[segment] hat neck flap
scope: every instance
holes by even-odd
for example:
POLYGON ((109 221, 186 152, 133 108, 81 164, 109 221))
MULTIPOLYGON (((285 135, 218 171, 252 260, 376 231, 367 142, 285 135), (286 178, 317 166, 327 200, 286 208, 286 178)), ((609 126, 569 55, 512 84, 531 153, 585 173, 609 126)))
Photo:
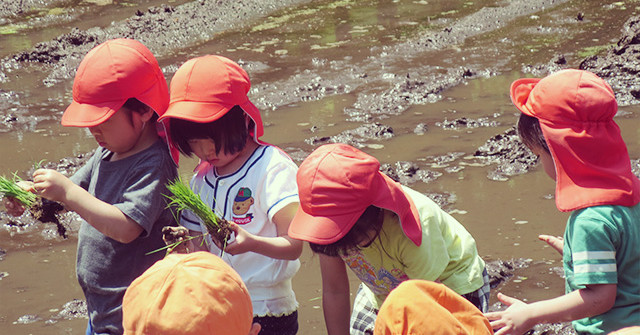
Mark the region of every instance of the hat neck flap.
POLYGON ((555 127, 541 119, 541 128, 555 162, 556 170, 556 205, 559 210, 566 212, 597 205, 613 205, 632 206, 640 202, 640 181, 632 172, 627 148, 620 134, 620 130, 613 120, 600 122, 587 122, 571 126, 555 127))
POLYGON ((373 201, 372 205, 386 209, 395 213, 398 217, 404 233, 415 245, 420 246, 422 239, 422 226, 417 208, 411 198, 405 193, 400 184, 379 171, 372 191, 377 193, 373 201))

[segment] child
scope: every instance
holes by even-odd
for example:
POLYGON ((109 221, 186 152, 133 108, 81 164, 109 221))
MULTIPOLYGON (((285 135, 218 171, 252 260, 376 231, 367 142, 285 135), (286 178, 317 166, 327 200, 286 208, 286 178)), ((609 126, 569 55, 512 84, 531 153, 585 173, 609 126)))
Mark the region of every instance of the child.
POLYGON ((493 334, 489 322, 480 311, 473 304, 442 284, 424 280, 408 280, 403 282, 390 293, 380 308, 375 324, 374 335, 483 335, 493 334))
POLYGON ((497 334, 523 334, 535 324, 573 320, 573 326, 579 334, 603 334, 621 328, 640 324, 640 253, 638 249, 640 242, 640 182, 632 173, 629 156, 618 127, 613 118, 617 112, 617 105, 613 91, 605 81, 590 72, 572 69, 560 71, 543 79, 519 79, 511 85, 511 100, 521 112, 518 127, 521 139, 540 159, 547 174, 556 181, 556 206, 561 211, 572 211, 562 240, 541 234, 540 238, 558 250, 562 250, 566 284, 566 294, 556 298, 528 304, 499 293, 498 298, 509 307, 504 311, 486 314, 497 334))
POLYGON ((76 73, 73 88, 73 101, 63 114, 62 121, 63 126, 87 127, 100 146, 90 160, 69 179, 56 171, 47 169, 36 170, 33 175, 33 191, 45 198, 63 203, 67 209, 77 212, 83 219, 78 235, 77 276, 86 298, 89 317, 88 334, 122 334, 122 298, 128 285, 156 261, 162 257, 162 253, 146 254, 163 246, 161 228, 174 222, 162 194, 167 193, 164 184, 176 178, 177 171, 165 144, 156 131, 157 114, 164 114, 169 98, 166 81, 153 54, 141 43, 128 39, 116 39, 107 41, 95 47, 83 59, 76 73))
POLYGON ((260 330, 260 325, 253 322, 253 315, 250 297, 247 289, 239 275, 228 265, 218 257, 208 252, 202 251, 188 254, 172 254, 157 262, 133 282, 126 291, 123 300, 123 323, 126 335, 150 334, 159 335, 171 335, 175 334, 186 335, 256 335, 260 330))
MULTIPOLYGON (((235 237, 222 252, 207 235, 205 243, 195 243, 196 248, 218 254, 240 274, 251 295, 255 321, 261 325, 261 334, 296 334, 298 329, 297 304, 291 281, 300 266, 298 259, 302 250, 302 243, 289 237, 286 232, 298 206, 297 188, 294 177, 298 167, 288 156, 276 147, 265 144, 258 139, 264 132, 259 110, 246 97, 251 85, 248 76, 235 62, 220 56, 208 55, 189 60, 178 69, 171 81, 171 99, 168 111, 160 120, 169 118, 171 136, 178 149, 187 156, 195 155, 201 160, 189 185, 220 216, 231 222, 235 237)), ((202 236, 207 230, 193 213, 185 211, 181 217, 181 224, 190 230, 191 236, 202 236)))
POLYGON ((427 197, 394 181, 379 171, 380 164, 374 157, 345 144, 328 144, 318 148, 303 161, 297 174, 300 202, 300 207, 289 229, 289 236, 310 242, 311 249, 319 254, 323 289, 323 306, 328 335, 349 334, 349 320, 350 290, 345 264, 362 280, 354 304, 351 320, 351 334, 371 334, 379 307, 391 291, 402 282, 409 279, 423 279, 441 282, 468 299, 483 311, 488 308, 489 282, 484 262, 478 255, 474 239, 459 222, 445 212, 427 197))

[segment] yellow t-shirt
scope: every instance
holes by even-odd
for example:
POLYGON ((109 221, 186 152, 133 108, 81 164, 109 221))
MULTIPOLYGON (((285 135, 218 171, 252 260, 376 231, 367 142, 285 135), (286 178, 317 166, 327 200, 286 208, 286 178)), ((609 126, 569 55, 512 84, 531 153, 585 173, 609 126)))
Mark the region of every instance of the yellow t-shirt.
POLYGON ((479 257, 474 239, 461 224, 426 196, 407 187, 403 187, 404 191, 413 201, 417 207, 422 225, 422 243, 417 247, 403 232, 397 216, 387 211, 384 218, 382 229, 378 238, 371 245, 342 258, 344 261, 364 284, 365 292, 376 308, 380 306, 391 290, 407 279, 422 279, 441 282, 459 294, 467 294, 480 288, 484 283, 483 279, 484 261, 479 257))

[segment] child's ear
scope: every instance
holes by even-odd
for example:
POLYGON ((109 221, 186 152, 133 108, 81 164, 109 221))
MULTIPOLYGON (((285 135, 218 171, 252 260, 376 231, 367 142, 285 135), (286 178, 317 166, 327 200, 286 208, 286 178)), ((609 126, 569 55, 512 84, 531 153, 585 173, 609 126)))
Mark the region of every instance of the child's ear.
POLYGON ((147 107, 145 111, 141 113, 140 112, 140 117, 143 122, 148 122, 153 116, 155 112, 152 108, 148 107, 147 107))
POLYGON ((259 333, 261 329, 261 325, 257 323, 253 323, 253 324, 250 331, 248 335, 257 335, 259 333))

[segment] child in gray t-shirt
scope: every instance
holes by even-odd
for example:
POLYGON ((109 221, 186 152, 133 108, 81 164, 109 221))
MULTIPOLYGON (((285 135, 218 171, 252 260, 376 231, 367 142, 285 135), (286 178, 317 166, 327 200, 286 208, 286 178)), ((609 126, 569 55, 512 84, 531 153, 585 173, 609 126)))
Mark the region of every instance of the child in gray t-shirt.
MULTIPOLYGON (((162 194, 168 194, 164 186, 178 175, 169 149, 159 134, 156 119, 167 110, 169 97, 166 81, 153 54, 141 43, 128 39, 115 39, 100 44, 87 54, 78 68, 73 87, 73 101, 62 116, 63 126, 87 127, 100 146, 88 162, 69 179, 53 169, 40 169, 34 172, 32 191, 45 198, 63 203, 67 209, 77 212, 84 220, 78 234, 77 277, 87 300, 89 319, 87 334, 122 334, 122 301, 125 291, 132 281, 163 256, 163 253, 148 253, 164 246, 161 231, 163 226, 175 224, 162 194)), ((6 200, 8 211, 18 214, 23 210, 6 200)))

